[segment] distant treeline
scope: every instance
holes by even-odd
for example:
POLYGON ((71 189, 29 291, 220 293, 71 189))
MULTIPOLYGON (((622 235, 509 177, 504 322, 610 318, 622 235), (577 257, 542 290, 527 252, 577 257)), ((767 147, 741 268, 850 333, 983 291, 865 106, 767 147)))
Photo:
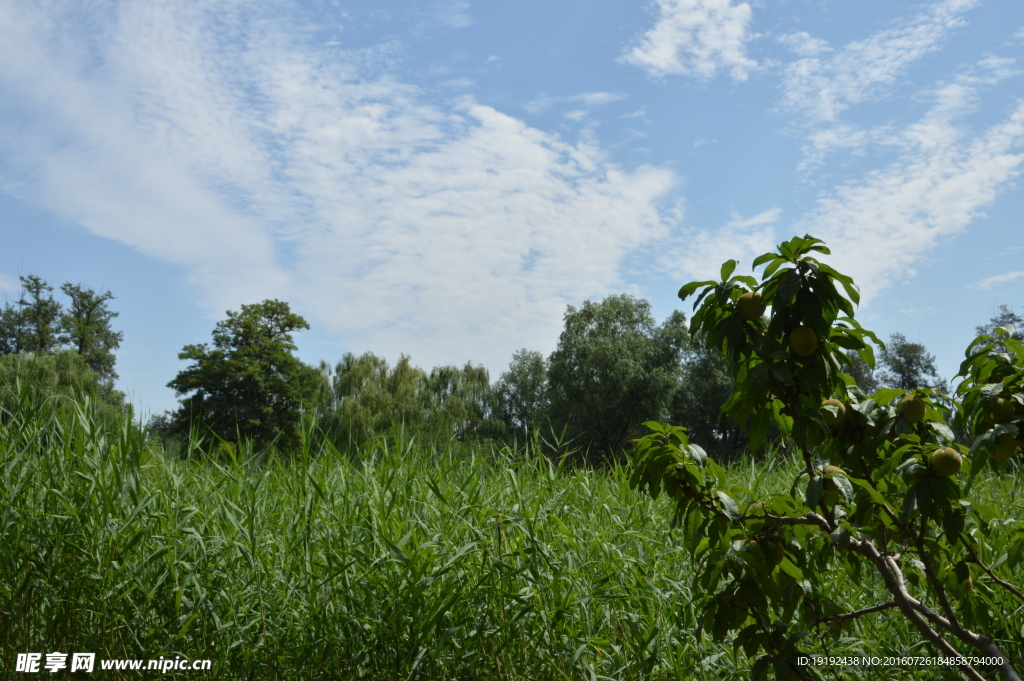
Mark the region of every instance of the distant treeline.
MULTIPOLYGON (((423 370, 404 355, 393 365, 373 353, 347 354, 333 366, 326 362, 311 366, 294 357, 293 333, 310 327, 282 301, 269 300, 231 312, 215 327, 211 344, 186 345, 178 357, 191 363, 169 383, 181 399, 180 408, 151 418, 150 432, 170 443, 235 443, 245 440, 260 448, 292 449, 311 428, 330 438, 338 447, 354 452, 371 440, 397 432, 433 440, 492 440, 510 444, 535 439, 572 449, 593 464, 620 455, 649 419, 688 427, 693 440, 721 459, 734 459, 749 445, 744 428, 718 412, 732 391, 732 379, 722 358, 688 333, 687 318, 678 310, 658 325, 646 300, 622 294, 568 308, 556 349, 548 356, 524 348, 514 353, 508 368, 493 383, 486 368, 469 363, 423 370)), ((0 309, 0 383, 30 380, 45 391, 83 390, 88 383, 101 399, 123 407, 123 396, 113 389, 115 352, 123 336, 111 329, 110 291, 99 294, 79 285, 63 284, 67 305, 54 299, 49 284, 32 275, 23 277, 20 299, 0 309)), ((855 355, 846 370, 867 393, 880 388, 946 387, 925 347, 894 333, 878 356, 875 371, 855 355)), ((978 334, 1009 324, 1024 329, 1024 318, 1002 305, 987 325, 977 328, 978 334)))
MULTIPOLYGON (((282 450, 297 442, 305 418, 341 448, 355 451, 374 438, 391 436, 397 429, 422 438, 522 442, 532 438, 565 445, 593 464, 620 455, 649 419, 685 426, 707 450, 728 461, 749 447, 745 428, 718 413, 734 387, 723 358, 688 333, 686 317, 678 310, 658 325, 646 300, 623 294, 567 308, 557 347, 548 357, 525 348, 514 353, 508 368, 493 383, 486 368, 471 364, 420 369, 404 354, 393 366, 376 354, 346 355, 334 367, 323 361, 316 369, 294 359, 291 332, 309 327, 280 300, 245 306, 216 327, 213 346, 188 346, 179 357, 195 362, 170 383, 184 398, 180 409, 152 421, 153 431, 179 437, 215 432, 228 441, 248 438, 258 444, 272 441, 282 450), (276 387, 270 390, 266 369, 252 370, 258 364, 272 370, 276 387)), ((935 368, 935 358, 921 345, 894 333, 878 356, 877 371, 853 355, 847 370, 867 392, 882 387, 945 387, 935 368)), ((986 328, 1024 321, 1004 306, 986 328)))

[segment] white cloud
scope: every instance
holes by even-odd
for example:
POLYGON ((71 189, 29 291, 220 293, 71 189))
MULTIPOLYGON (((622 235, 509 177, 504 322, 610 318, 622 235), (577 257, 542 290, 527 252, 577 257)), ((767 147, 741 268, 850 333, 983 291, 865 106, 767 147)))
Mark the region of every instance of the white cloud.
POLYGON ((20 282, 17 278, 0 272, 0 298, 6 298, 10 303, 17 297, 21 289, 20 282))
POLYGON ((1015 281, 1024 277, 1024 271, 1015 271, 989 277, 977 283, 972 287, 979 289, 986 290, 997 284, 1005 283, 1015 281))
POLYGON ((828 59, 810 56, 786 66, 784 104, 788 108, 804 112, 813 119, 827 121, 833 120, 851 105, 877 97, 901 75, 915 61, 939 48, 942 41, 955 29, 964 24, 961 14, 975 6, 979 0, 945 0, 933 4, 925 11, 895 27, 876 34, 865 40, 849 43, 828 59))
MULTIPOLYGON (((211 314, 274 295, 291 301, 316 324, 331 329, 349 347, 393 355, 406 351, 426 365, 470 359, 501 367, 515 348, 556 338, 565 304, 608 292, 619 285, 619 263, 632 251, 666 231, 656 203, 675 181, 671 172, 646 166, 630 173, 611 164, 593 143, 568 144, 467 97, 453 108, 428 104, 416 89, 379 74, 379 52, 322 53, 284 20, 260 16, 247 4, 223 0, 198 7, 171 1, 91 7, 87 29, 73 30, 76 3, 55 3, 64 16, 47 15, 35 5, 0 0, 0 115, 17 123, 0 128, 0 175, 8 188, 87 227, 92 233, 128 244, 151 256, 185 265, 211 314)), ((610 100, 606 93, 586 93, 579 101, 591 106, 610 100)))
POLYGON ((837 123, 815 129, 808 136, 808 142, 802 148, 804 157, 797 169, 802 172, 815 169, 823 163, 827 156, 842 149, 856 155, 865 155, 870 147, 881 147, 909 152, 920 147, 949 145, 960 137, 959 131, 952 126, 952 122, 977 110, 978 91, 984 87, 997 85, 1001 80, 1021 74, 1014 59, 988 57, 964 68, 951 80, 921 94, 920 99, 931 98, 935 104, 921 120, 902 129, 890 124, 865 129, 851 124, 837 123))
POLYGON ((814 57, 826 52, 831 52, 832 49, 825 40, 813 38, 809 33, 804 31, 796 33, 779 35, 776 40, 785 45, 793 52, 799 56, 806 57, 814 57))
POLYGON ((825 240, 833 250, 836 265, 853 276, 862 287, 865 301, 892 283, 905 279, 904 273, 944 238, 960 233, 1019 171, 1024 158, 1024 103, 1019 104, 1007 119, 970 141, 949 122, 958 110, 939 97, 934 109, 920 121, 898 132, 904 151, 898 161, 885 168, 868 173, 861 181, 840 186, 798 224, 798 232, 806 231, 825 240))
POLYGON ((541 114, 556 103, 567 103, 582 104, 587 110, 626 98, 625 94, 606 92, 590 92, 570 96, 554 97, 544 95, 525 104, 523 108, 531 114, 541 114))
POLYGON ((694 228, 680 230, 673 236, 669 245, 663 246, 658 258, 659 266, 681 280, 719 279, 721 262, 731 259, 737 259, 747 267, 752 260, 763 253, 774 250, 776 234, 772 225, 778 221, 782 212, 782 208, 774 207, 747 219, 736 215, 723 227, 717 230, 694 228))
POLYGON ((748 27, 751 17, 751 7, 746 3, 732 5, 731 0, 656 0, 658 11, 657 23, 635 45, 624 52, 619 61, 644 69, 651 76, 683 75, 706 79, 715 75, 719 69, 727 69, 735 80, 747 80, 749 70, 757 67, 756 62, 746 56, 746 44, 750 37, 748 27))

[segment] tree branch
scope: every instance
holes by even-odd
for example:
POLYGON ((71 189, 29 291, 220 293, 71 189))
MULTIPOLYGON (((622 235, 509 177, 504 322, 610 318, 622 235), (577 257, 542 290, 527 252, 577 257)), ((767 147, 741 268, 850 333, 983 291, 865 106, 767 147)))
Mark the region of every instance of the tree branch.
POLYGON ((841 614, 818 618, 813 623, 814 626, 826 623, 841 622, 851 620, 865 615, 890 609, 899 606, 895 601, 890 601, 885 603, 855 611, 841 614))
MULTIPOLYGON (((850 539, 850 548, 863 555, 875 564, 889 591, 894 597, 899 609, 923 636, 935 646, 943 655, 964 659, 966 664, 956 666, 958 670, 971 681, 984 681, 984 677, 975 669, 966 662, 966 658, 955 649, 934 629, 919 614, 915 605, 925 607, 909 596, 904 583, 902 573, 891 557, 883 556, 870 541, 850 539)), ((930 613, 935 617, 939 617, 936 613, 930 613)))
POLYGON ((777 516, 766 513, 762 515, 744 515, 739 518, 740 521, 761 520, 771 523, 781 525, 807 525, 818 526, 827 533, 831 533, 831 529, 827 519, 819 514, 813 512, 809 512, 803 516, 797 517, 777 516))
POLYGON ((965 547, 970 554, 972 562, 980 566, 992 580, 1011 593, 1024 603, 1024 594, 1011 584, 1003 580, 996 576, 989 566, 982 562, 972 547, 964 543, 965 547))

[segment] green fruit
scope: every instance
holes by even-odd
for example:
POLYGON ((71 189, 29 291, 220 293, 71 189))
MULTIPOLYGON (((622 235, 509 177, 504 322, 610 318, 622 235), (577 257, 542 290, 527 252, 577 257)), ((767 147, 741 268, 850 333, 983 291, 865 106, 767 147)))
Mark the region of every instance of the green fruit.
POLYGON ((912 394, 907 394, 899 403, 897 407, 897 412, 911 423, 914 424, 921 422, 924 418, 927 409, 927 405, 922 398, 912 394))
POLYGON ((796 355, 802 357, 807 357, 813 355, 817 347, 818 341, 817 336, 813 330, 808 327, 800 326, 793 330, 789 337, 789 346, 791 351, 796 355))
POLYGON ((747 321, 759 319, 764 313, 767 305, 762 302, 762 293, 754 291, 745 293, 740 296, 736 303, 740 313, 741 318, 747 321))
POLYGON ((1024 444, 1017 440, 1010 433, 1004 433, 997 436, 992 458, 1000 460, 1004 460, 1009 459, 1014 456, 1016 450, 1024 444))
MULTIPOLYGON (((824 481, 824 489, 827 493, 834 494, 839 494, 839 488, 831 478, 826 477, 824 481)), ((838 473, 845 476, 845 471, 837 466, 829 465, 824 470, 825 475, 827 476, 838 473)))
POLYGON ((1012 401, 1004 398, 997 398, 995 405, 992 410, 991 415, 991 419, 995 424, 1003 423, 1013 418, 1014 412, 1014 405, 1012 401))
POLYGON ((839 400, 832 398, 824 401, 822 407, 831 406, 837 408, 837 413, 835 414, 828 410, 822 408, 822 418, 827 425, 837 427, 843 425, 845 418, 846 407, 844 403, 839 400))
POLYGON ((825 440, 825 435, 819 427, 815 425, 810 428, 807 434, 806 441, 807 446, 813 448, 821 444, 825 440))
POLYGON ((931 466, 940 477, 949 477, 957 474, 960 470, 962 466, 962 457, 956 450, 951 447, 936 449, 930 457, 930 462, 931 466))

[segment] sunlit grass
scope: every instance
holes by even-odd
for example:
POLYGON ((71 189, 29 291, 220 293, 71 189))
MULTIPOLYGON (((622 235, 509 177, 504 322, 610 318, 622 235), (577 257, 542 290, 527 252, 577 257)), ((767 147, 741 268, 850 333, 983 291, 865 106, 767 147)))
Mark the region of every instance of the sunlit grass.
MULTIPOLYGON (((3 416, 0 437, 2 540, 0 547, 0 668, 11 671, 17 652, 96 652, 98 658, 211 657, 214 669, 202 678, 545 679, 744 679, 751 663, 728 647, 711 645, 696 631, 690 559, 669 528, 670 508, 630 490, 624 468, 564 470, 529 448, 516 452, 491 446, 433 445, 399 437, 372 443, 354 460, 313 435, 291 460, 254 463, 251 453, 234 458, 170 457, 128 424, 112 427, 85 401, 70 411, 48 403, 25 405, 3 416)), ((876 654, 910 651, 917 640, 895 616, 856 623, 842 652, 876 654)), ((797 464, 743 461, 729 469, 736 483, 758 495, 787 490, 797 464)), ((854 584, 842 573, 830 577, 855 606, 872 602, 873 583, 854 584)), ((1003 481, 978 490, 995 501, 1019 503, 1015 483, 1003 481)), ((932 670, 886 670, 887 678, 937 678, 932 670)), ((813 636, 807 647, 821 651, 813 636)))

